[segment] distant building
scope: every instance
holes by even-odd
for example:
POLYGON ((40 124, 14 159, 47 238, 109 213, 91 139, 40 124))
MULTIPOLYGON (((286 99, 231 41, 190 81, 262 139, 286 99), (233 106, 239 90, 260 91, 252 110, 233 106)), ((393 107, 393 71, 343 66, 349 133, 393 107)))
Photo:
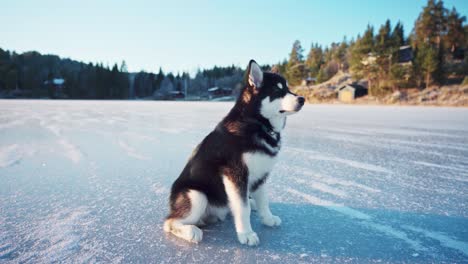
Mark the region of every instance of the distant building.
POLYGON ((209 99, 217 98, 218 97, 231 96, 233 92, 231 89, 225 88, 215 87, 213 87, 208 89, 208 95, 209 99))
POLYGON ((181 91, 170 91, 169 94, 169 99, 183 99, 185 98, 185 94, 181 91))
POLYGON ((364 96, 368 94, 368 89, 363 86, 356 84, 350 84, 339 87, 336 90, 338 94, 338 99, 343 102, 351 102, 355 100, 356 98, 364 96))
POLYGON ((411 46, 407 45, 408 46, 402 46, 399 48, 398 57, 398 63, 403 64, 411 64, 413 59, 413 52, 411 46))
POLYGON ((361 60, 361 63, 366 66, 369 65, 375 64, 377 59, 377 56, 373 53, 368 53, 368 56, 362 59, 364 60, 361 60))
POLYGON ((464 60, 465 56, 465 54, 466 50, 461 48, 455 48, 455 49, 452 54, 452 59, 455 61, 462 62, 464 60))
POLYGON ((308 77, 305 79, 303 79, 301 85, 306 86, 314 85, 315 84, 317 79, 309 76, 310 77, 308 77))
POLYGON ((44 83, 44 85, 48 92, 49 97, 54 98, 63 98, 65 97, 64 90, 65 84, 65 80, 62 78, 55 78, 51 80, 46 80, 44 83))

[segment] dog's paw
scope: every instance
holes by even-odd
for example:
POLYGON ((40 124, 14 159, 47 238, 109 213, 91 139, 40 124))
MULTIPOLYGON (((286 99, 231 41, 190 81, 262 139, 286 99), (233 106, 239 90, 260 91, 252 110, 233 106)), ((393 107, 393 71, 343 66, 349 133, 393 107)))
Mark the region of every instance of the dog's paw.
POLYGON ((182 226, 177 229, 173 229, 172 232, 175 235, 181 238, 193 243, 197 243, 201 241, 203 237, 203 233, 201 229, 194 225, 186 225, 182 226))
POLYGON ((241 244, 246 244, 250 246, 255 246, 259 245, 260 242, 258 237, 256 233, 252 231, 251 232, 243 233, 237 233, 238 239, 241 244))
POLYGON ((262 222, 264 225, 272 227, 281 225, 282 221, 281 220, 278 216, 272 215, 271 216, 262 218, 262 222))

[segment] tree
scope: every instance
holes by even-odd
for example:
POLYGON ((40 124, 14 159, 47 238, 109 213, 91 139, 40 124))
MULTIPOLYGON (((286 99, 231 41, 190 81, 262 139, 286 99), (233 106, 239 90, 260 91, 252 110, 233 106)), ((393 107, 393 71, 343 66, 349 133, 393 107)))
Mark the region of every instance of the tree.
POLYGON ((349 47, 349 45, 346 39, 346 37, 344 37, 342 41, 337 48, 335 54, 334 58, 339 64, 339 70, 343 70, 347 69, 348 65, 347 58, 347 51, 349 47))
POLYGON ((465 30, 463 26, 464 22, 466 22, 466 17, 464 16, 461 17, 455 8, 453 8, 448 15, 447 22, 447 33, 444 40, 447 47, 451 53, 455 52, 457 48, 462 47, 466 43, 467 37, 465 30))
POLYGON ((12 68, 6 73, 5 83, 7 91, 8 90, 12 90, 16 89, 18 82, 18 73, 16 69, 12 68))
POLYGON ((405 45, 406 41, 405 42, 404 32, 404 28, 400 21, 398 21, 393 30, 390 38, 393 46, 397 47, 405 45))
POLYGON ((128 72, 127 65, 124 59, 121 63, 120 69, 120 73, 121 72, 127 73, 128 72))
POLYGON ((410 79, 412 75, 412 67, 409 65, 402 65, 397 63, 392 65, 390 70, 389 77, 389 83, 393 90, 398 90, 398 89, 408 85, 410 83, 410 79))
POLYGON ((174 91, 174 87, 173 82, 170 77, 166 76, 162 82, 161 84, 161 88, 159 89, 159 93, 164 96, 168 96, 170 92, 174 91))
POLYGON ((443 1, 428 0, 428 2, 421 13, 416 20, 412 36, 412 44, 414 49, 417 50, 417 57, 415 63, 415 72, 420 76, 424 76, 427 88, 433 80, 439 82, 443 80, 443 67, 445 63, 444 58, 444 45, 443 40, 446 39, 447 25, 447 10, 443 5, 443 1))
POLYGON ((165 76, 163 72, 161 67, 160 66, 158 74, 156 76, 154 86, 155 86, 155 90, 156 90, 160 89, 162 81, 164 80, 165 76))
POLYGON ((325 70, 325 67, 321 67, 316 77, 317 81, 317 83, 321 83, 329 79, 330 78, 325 70))
POLYGON ((415 23, 413 37, 413 45, 419 45, 423 43, 430 43, 436 45, 437 48, 440 48, 442 41, 442 37, 446 31, 447 26, 447 11, 444 7, 442 1, 435 2, 435 0, 428 0, 427 5, 423 9, 422 13, 418 17, 415 23))
POLYGON ((286 76, 288 80, 288 82, 292 85, 299 85, 303 78, 304 78, 305 66, 303 59, 303 50, 301 45, 299 41, 297 39, 293 44, 292 50, 290 54, 290 59, 289 57, 288 63, 286 67, 286 76))
POLYGON ((425 79, 425 84, 427 89, 430 85, 432 80, 433 73, 437 70, 439 66, 438 53, 436 47, 428 43, 423 43, 425 44, 420 45, 419 50, 418 48, 416 59, 417 63, 420 68, 421 72, 424 73, 425 79))
POLYGON ((377 77, 378 68, 376 64, 374 36, 374 30, 372 26, 368 25, 367 28, 362 37, 358 37, 358 38, 352 47, 350 47, 350 70, 354 78, 355 79, 359 79, 366 78, 368 82, 369 95, 373 95, 373 82, 377 77))
POLYGON ((312 44, 306 60, 305 63, 306 66, 310 76, 317 76, 321 66, 324 62, 323 53, 322 47, 317 44, 312 44))
POLYGON ((375 44, 375 49, 378 55, 386 55, 392 51, 390 51, 391 45, 393 43, 390 42, 392 30, 391 28, 391 24, 390 20, 387 19, 386 23, 380 27, 378 34, 376 37, 375 44))

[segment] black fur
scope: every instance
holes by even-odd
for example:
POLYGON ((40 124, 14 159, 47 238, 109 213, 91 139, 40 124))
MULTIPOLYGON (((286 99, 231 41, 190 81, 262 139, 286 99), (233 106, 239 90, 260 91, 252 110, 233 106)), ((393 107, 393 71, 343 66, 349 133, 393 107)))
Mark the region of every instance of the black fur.
MULTIPOLYGON (((206 195, 209 203, 218 206, 227 206, 227 196, 222 179, 222 175, 229 177, 237 186, 245 202, 247 202, 248 176, 248 169, 242 159, 242 155, 247 152, 261 152, 274 157, 277 153, 258 143, 259 139, 262 139, 273 148, 279 148, 281 137, 279 131, 274 131, 271 122, 260 114, 261 101, 269 96, 271 101, 277 98, 283 97, 290 92, 285 79, 279 75, 274 73, 264 72, 262 85, 257 87, 249 85, 246 79, 246 84, 234 106, 228 114, 216 127, 198 146, 177 180, 173 183, 170 199, 171 212, 168 218, 181 216, 187 208, 177 203, 184 202, 186 192, 190 189, 198 190, 206 195), (278 82, 284 86, 283 90, 277 87, 278 82), (184 196, 178 199, 180 195, 184 196)), ((254 191, 266 181, 267 174, 251 186, 254 191)), ((251 62, 247 70, 249 74, 251 62)))

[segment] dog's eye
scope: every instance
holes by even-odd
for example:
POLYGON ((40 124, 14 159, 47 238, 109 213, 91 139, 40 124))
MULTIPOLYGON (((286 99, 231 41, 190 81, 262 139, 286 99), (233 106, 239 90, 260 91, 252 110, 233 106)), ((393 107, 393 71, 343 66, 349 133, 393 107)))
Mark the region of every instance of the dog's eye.
POLYGON ((281 83, 277 83, 277 87, 280 89, 283 89, 283 85, 281 83))

